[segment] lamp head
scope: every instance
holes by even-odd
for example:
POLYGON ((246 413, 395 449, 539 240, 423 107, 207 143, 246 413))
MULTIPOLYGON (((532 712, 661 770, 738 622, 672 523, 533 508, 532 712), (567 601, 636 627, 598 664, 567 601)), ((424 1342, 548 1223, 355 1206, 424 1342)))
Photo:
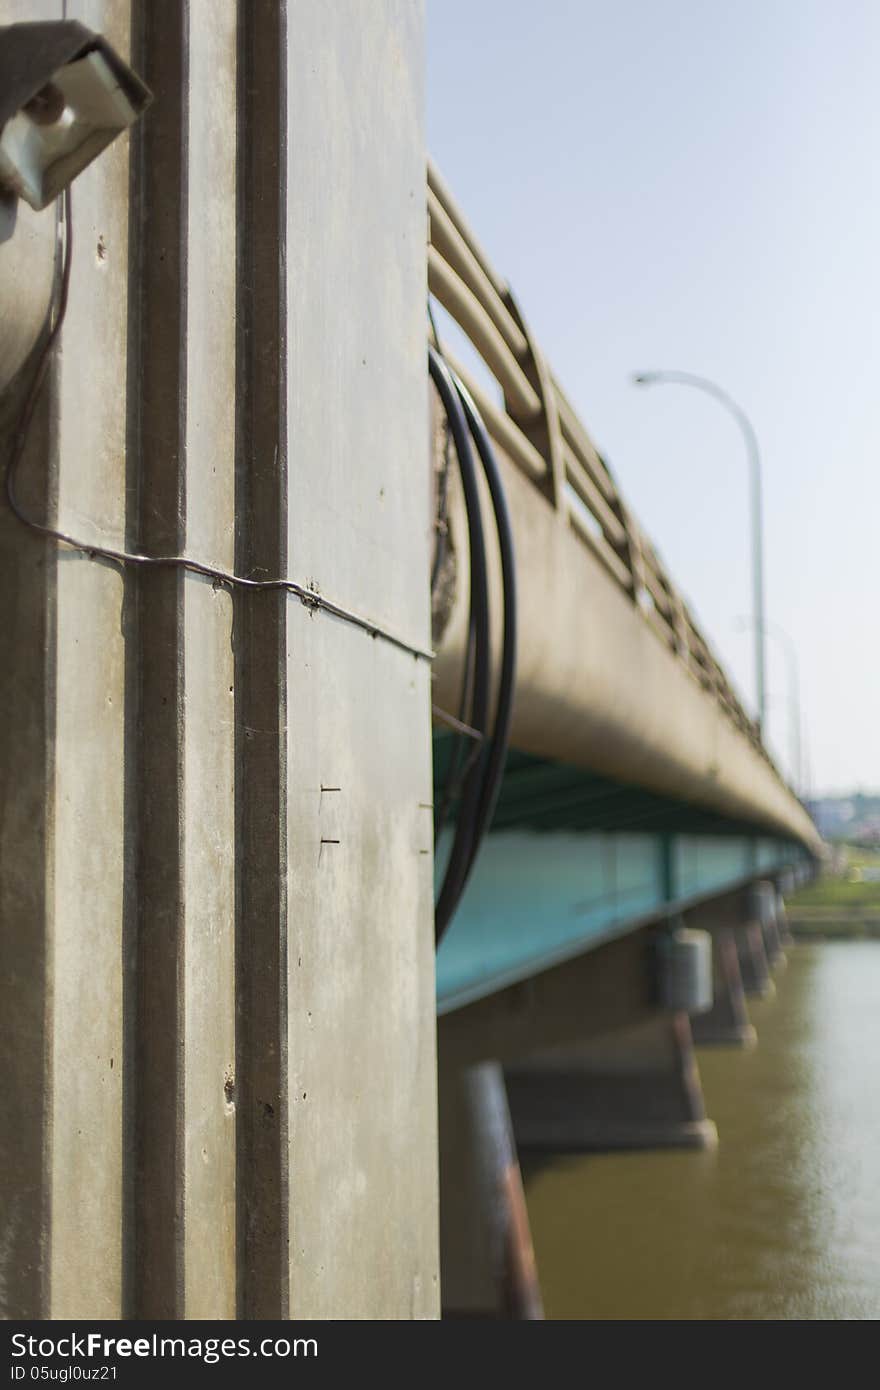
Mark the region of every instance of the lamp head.
POLYGON ((118 56, 104 38, 75 21, 21 23, 0 28, 0 192, 19 196, 38 211, 50 204, 97 155, 140 116, 153 97, 141 80, 118 56))

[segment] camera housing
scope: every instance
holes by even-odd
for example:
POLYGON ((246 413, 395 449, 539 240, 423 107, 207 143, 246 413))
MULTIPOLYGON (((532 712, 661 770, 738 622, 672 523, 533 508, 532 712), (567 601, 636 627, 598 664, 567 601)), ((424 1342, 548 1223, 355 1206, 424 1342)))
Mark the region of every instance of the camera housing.
POLYGON ((150 90, 102 37, 76 21, 19 23, 0 28, 0 193, 22 198, 37 211, 49 205, 116 137, 136 121, 153 99, 150 90))

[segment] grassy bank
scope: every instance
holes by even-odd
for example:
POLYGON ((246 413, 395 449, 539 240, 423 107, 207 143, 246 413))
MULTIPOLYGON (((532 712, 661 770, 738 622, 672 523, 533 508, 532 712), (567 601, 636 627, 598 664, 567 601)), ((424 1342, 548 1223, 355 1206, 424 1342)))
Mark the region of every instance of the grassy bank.
POLYGON ((831 868, 817 881, 802 888, 787 901, 788 918, 793 934, 800 938, 849 939, 880 938, 880 852, 852 846, 841 846, 837 851, 831 868))
POLYGON ((793 911, 802 907, 844 907, 873 908, 880 912, 880 852, 849 846, 842 846, 832 868, 817 880, 801 889, 790 898, 788 905, 793 911))

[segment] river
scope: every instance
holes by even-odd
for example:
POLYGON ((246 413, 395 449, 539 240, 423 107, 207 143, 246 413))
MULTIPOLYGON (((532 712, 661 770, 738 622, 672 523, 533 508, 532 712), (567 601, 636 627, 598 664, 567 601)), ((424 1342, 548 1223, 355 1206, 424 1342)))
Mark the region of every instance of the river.
POLYGON ((880 1309, 880 941, 796 944, 777 980, 777 998, 750 1005, 759 1040, 754 1051, 707 1049, 698 1053, 707 1111, 719 1128, 719 1146, 716 1152, 648 1152, 559 1158, 525 1172, 527 1198, 547 1318, 572 1319, 877 1319, 880 1309))

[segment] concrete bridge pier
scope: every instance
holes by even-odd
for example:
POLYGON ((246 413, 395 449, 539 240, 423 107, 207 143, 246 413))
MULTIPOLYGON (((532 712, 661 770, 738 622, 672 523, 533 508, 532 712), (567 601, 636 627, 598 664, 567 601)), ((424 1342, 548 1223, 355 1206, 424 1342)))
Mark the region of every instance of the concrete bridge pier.
POLYGON ((770 998, 775 994, 775 987, 771 977, 761 920, 757 914, 754 896, 749 891, 741 901, 740 912, 740 923, 736 930, 736 941, 743 987, 746 997, 770 998))
POLYGON ((497 1062, 488 1061, 466 1068, 441 1068, 439 1091, 441 1182, 440 1188, 442 1316, 447 1317, 536 1320, 544 1317, 518 1158, 511 1124, 502 1069, 497 1062))
MULTIPOLYGON (((7 1319, 394 1319, 437 1315, 438 1284, 430 661, 430 506, 426 428, 423 5, 403 0, 337 5, 139 0, 0 0, 0 21, 80 19, 101 33, 156 93, 143 122, 82 172, 73 185, 67 314, 35 405, 18 472, 18 501, 33 522, 56 525, 86 546, 61 548, 0 504, 0 957, 0 1049, 6 1115, 0 1131, 0 1316, 7 1319), (151 569, 101 560, 100 548, 180 556, 239 580, 287 580, 316 598, 250 588, 171 565, 151 569)), ((60 260, 56 209, 21 214, 0 246, 0 455, 18 438, 60 260)))
POLYGON ((769 969, 775 971, 785 967, 786 961, 777 923, 777 892, 775 884, 769 880, 763 880, 753 886, 754 905, 753 910, 760 923, 769 969))
POLYGON ((809 882, 814 875, 812 863, 802 863, 779 874, 775 882, 777 927, 782 945, 786 950, 795 943, 788 922, 785 904, 785 899, 795 892, 797 887, 809 882))
POLYGON ((776 904, 776 927, 780 944, 785 951, 794 945, 794 939, 788 921, 784 898, 782 892, 777 889, 775 894, 776 904))
POLYGON ((737 945, 737 929, 735 925, 736 902, 727 898, 687 914, 689 924, 711 931, 713 951, 713 1004, 709 1010, 691 1016, 692 1041, 699 1046, 727 1046, 750 1047, 756 1044, 757 1034, 749 1019, 737 945))
POLYGON ((510 1110, 519 1151, 574 1152, 673 1147, 696 1148, 713 1147, 718 1138, 713 1121, 707 1120, 687 1013, 658 1016, 562 1053, 549 1053, 509 1069, 506 1074, 510 1110))

